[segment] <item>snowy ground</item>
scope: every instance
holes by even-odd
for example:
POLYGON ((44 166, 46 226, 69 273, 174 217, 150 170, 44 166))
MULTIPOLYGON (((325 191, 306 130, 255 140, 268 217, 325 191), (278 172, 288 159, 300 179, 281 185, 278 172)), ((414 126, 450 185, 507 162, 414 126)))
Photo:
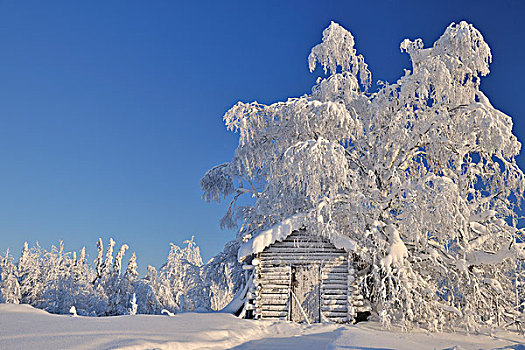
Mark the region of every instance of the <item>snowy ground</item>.
POLYGON ((14 305, 0 304, 0 349, 185 349, 233 349, 237 350, 258 349, 299 349, 303 350, 316 349, 344 350, 355 349, 453 349, 508 349, 525 350, 525 337, 511 332, 497 332, 495 336, 455 334, 427 334, 423 332, 407 333, 383 331, 376 323, 362 323, 356 326, 324 325, 305 326, 286 322, 279 322, 240 320, 231 315, 215 313, 205 314, 190 313, 177 315, 173 317, 144 315, 101 318, 75 317, 49 314, 26 305, 14 305))

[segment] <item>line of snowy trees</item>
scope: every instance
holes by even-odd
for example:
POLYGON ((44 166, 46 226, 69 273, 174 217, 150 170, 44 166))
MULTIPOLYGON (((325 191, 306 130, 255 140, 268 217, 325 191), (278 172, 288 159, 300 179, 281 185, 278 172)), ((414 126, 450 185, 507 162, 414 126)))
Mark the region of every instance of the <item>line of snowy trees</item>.
POLYGON ((158 270, 152 266, 147 266, 147 275, 139 279, 137 260, 134 252, 131 256, 124 270, 122 261, 129 245, 123 244, 114 255, 115 241, 111 238, 105 250, 101 238, 97 243, 98 253, 93 265, 87 261, 85 247, 79 252, 65 252, 62 242, 48 251, 37 245, 29 248, 27 241, 17 262, 8 249, 4 256, 0 255, 0 303, 28 304, 58 314, 67 314, 74 308, 79 315, 92 316, 104 316, 144 314, 160 314, 164 310, 172 312, 220 310, 230 302, 243 281, 242 270, 236 260, 236 246, 234 242, 228 243, 223 251, 204 265, 198 248, 192 237, 182 248, 172 243, 166 263, 158 270))

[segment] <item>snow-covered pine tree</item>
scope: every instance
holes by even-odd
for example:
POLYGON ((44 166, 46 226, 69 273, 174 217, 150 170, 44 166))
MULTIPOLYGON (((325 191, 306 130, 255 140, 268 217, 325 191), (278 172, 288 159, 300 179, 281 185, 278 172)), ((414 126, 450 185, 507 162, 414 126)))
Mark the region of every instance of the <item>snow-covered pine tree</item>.
POLYGON ((34 305, 41 297, 45 288, 45 282, 41 273, 41 249, 37 243, 36 247, 29 248, 28 244, 26 241, 17 265, 18 273, 18 277, 21 293, 21 303, 34 305))
POLYGON ((136 314, 138 308, 135 288, 136 288, 138 276, 136 258, 135 252, 134 251, 128 263, 127 268, 121 280, 120 289, 121 296, 120 300, 121 302, 119 306, 119 314, 128 314, 132 315, 136 314))
POLYGON ((383 324, 398 323, 407 327, 420 326, 433 330, 464 325, 476 327, 485 324, 506 324, 515 321, 523 308, 516 290, 516 280, 524 277, 517 243, 524 241, 524 232, 516 228, 518 218, 515 210, 521 201, 525 185, 524 176, 514 160, 522 147, 512 132, 512 119, 495 108, 480 88, 481 79, 489 73, 490 49, 479 31, 466 22, 451 24, 433 46, 425 48, 421 39, 403 41, 400 48, 410 56, 412 67, 395 83, 380 83, 377 92, 369 93, 371 75, 363 56, 356 53, 353 35, 334 22, 323 33, 323 41, 313 48, 308 60, 311 72, 320 64, 326 76, 318 79, 310 94, 269 105, 239 102, 224 115, 227 129, 240 133, 239 143, 231 162, 210 169, 201 180, 204 199, 209 201, 234 196, 221 225, 232 227, 241 222, 240 236, 255 233, 297 213, 303 213, 308 217, 307 228, 328 235, 342 233, 352 238, 357 244, 365 278, 361 279, 361 288, 383 324), (236 200, 247 193, 249 205, 239 205, 236 200))
POLYGON ((20 304, 21 295, 20 288, 17 277, 17 269, 9 250, 8 248, 3 258, 0 255, 0 303, 20 304))
POLYGON ((75 306, 76 312, 80 315, 85 316, 90 315, 92 308, 92 299, 94 292, 92 281, 95 275, 95 273, 91 267, 86 262, 86 250, 83 246, 77 258, 73 260, 73 264, 70 269, 70 273, 73 286, 73 306, 75 306))
POLYGON ((124 256, 126 250, 129 248, 127 244, 123 244, 117 253, 113 267, 110 275, 106 283, 106 294, 108 297, 108 306, 107 315, 119 315, 126 314, 127 310, 128 302, 126 292, 121 290, 121 274, 122 260, 124 256))

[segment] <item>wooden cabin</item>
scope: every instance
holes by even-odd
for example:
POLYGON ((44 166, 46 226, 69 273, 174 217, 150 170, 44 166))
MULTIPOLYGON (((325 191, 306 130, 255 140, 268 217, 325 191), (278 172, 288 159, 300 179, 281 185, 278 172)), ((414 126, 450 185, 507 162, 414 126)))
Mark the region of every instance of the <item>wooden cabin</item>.
POLYGON ((252 309, 253 317, 259 319, 279 319, 310 323, 331 321, 332 322, 354 322, 358 310, 364 303, 355 282, 353 261, 355 243, 348 238, 340 236, 328 238, 317 235, 301 227, 301 221, 295 217, 261 233, 244 244, 239 251, 239 259, 251 263, 253 283, 248 309, 252 309))

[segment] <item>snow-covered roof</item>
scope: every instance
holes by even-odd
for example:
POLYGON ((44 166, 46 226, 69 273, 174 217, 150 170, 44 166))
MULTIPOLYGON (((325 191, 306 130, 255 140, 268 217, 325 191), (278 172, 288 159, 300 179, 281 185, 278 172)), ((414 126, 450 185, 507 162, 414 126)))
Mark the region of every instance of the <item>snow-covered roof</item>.
MULTIPOLYGON (((268 246, 278 241, 281 241, 288 237, 291 233, 304 227, 306 223, 306 214, 297 214, 288 218, 268 229, 261 232, 240 246, 238 253, 238 260, 243 261, 248 256, 262 252, 268 246)), ((356 250, 356 243, 347 236, 333 234, 326 238, 337 248, 346 250, 348 252, 356 250)))

